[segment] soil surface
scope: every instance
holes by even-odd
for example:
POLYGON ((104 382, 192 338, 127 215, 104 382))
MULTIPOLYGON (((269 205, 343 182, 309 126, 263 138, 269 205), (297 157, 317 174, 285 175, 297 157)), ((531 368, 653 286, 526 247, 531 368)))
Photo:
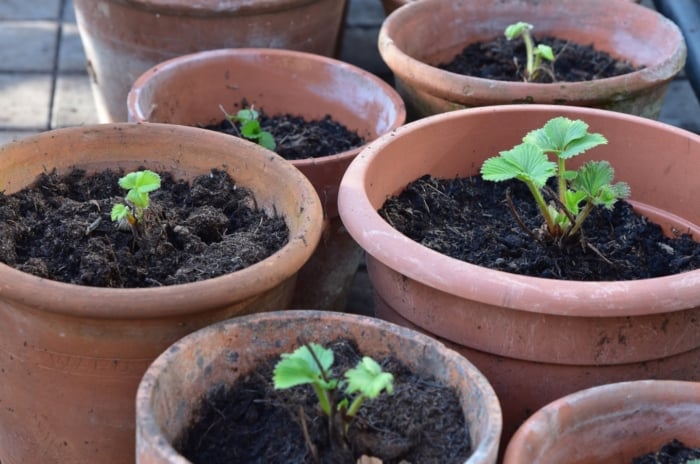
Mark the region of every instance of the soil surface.
POLYGON ((284 218, 268 216, 264 211, 256 209, 254 198, 246 189, 238 188, 225 172, 214 171, 193 181, 191 185, 183 181, 174 181, 168 173, 161 173, 161 189, 151 193, 151 205, 145 212, 145 232, 137 240, 127 225, 125 231, 110 220, 110 214, 113 204, 124 201, 126 191, 118 186, 118 179, 125 173, 106 171, 88 177, 80 170, 75 170, 63 178, 54 173, 42 174, 33 187, 10 195, 0 195, 0 261, 22 271, 53 280, 82 285, 101 287, 152 287, 198 281, 240 270, 269 256, 286 244, 289 235, 284 218))
POLYGON ((673 440, 663 446, 659 451, 634 458, 632 464, 684 464, 694 459, 700 459, 700 448, 691 448, 677 440, 673 440))
MULTIPOLYGON (((270 116, 264 113, 263 109, 255 108, 260 114, 259 119, 261 129, 271 133, 277 145, 275 152, 287 160, 296 160, 323 157, 343 152, 363 145, 365 141, 361 136, 347 128, 327 115, 319 120, 306 121, 303 117, 289 114, 274 115, 270 116)), ((205 127, 208 129, 226 133, 236 136, 240 136, 240 131, 238 125, 224 118, 220 123, 205 127)), ((242 103, 242 107, 247 108, 248 104, 242 103)))
POLYGON ((586 281, 613 281, 642 279, 674 274, 700 268, 700 244, 684 233, 672 239, 664 236, 659 226, 636 214, 628 202, 618 200, 611 211, 598 206, 584 222, 582 238, 566 244, 534 240, 517 222, 505 199, 508 188, 516 210, 529 230, 534 231, 540 229, 544 222, 529 191, 523 182, 515 181, 495 183, 482 180, 480 176, 451 179, 436 179, 425 176, 411 183, 399 196, 388 199, 379 212, 393 227, 417 242, 440 253, 474 264, 511 273, 555 279, 586 281))
MULTIPOLYGON (((606 78, 633 72, 637 69, 630 64, 619 60, 602 51, 595 50, 592 45, 582 45, 547 36, 534 38, 535 43, 548 45, 552 47, 555 57, 555 62, 544 62, 544 66, 550 72, 538 72, 534 82, 549 83, 557 81, 574 82, 606 78)), ((525 48, 522 38, 511 40, 501 37, 488 42, 477 42, 469 45, 449 63, 439 64, 440 68, 456 73, 470 76, 503 81, 523 81, 526 59, 525 48)))
MULTIPOLYGON (((266 360, 256 372, 229 387, 222 387, 214 391, 203 401, 198 415, 199 419, 177 443, 176 447, 187 459, 196 464, 265 463, 314 463, 306 444, 300 418, 300 410, 323 464, 352 464, 362 455, 378 457, 386 464, 399 463, 463 463, 470 454, 469 434, 456 392, 432 379, 418 376, 392 358, 377 360, 384 370, 394 374, 394 393, 365 401, 347 434, 352 456, 330 448, 327 424, 312 388, 308 385, 277 391, 272 386, 272 372, 278 358, 266 360)), ((346 340, 339 340, 326 346, 335 352, 333 375, 339 378, 346 369, 355 366, 361 357, 353 343, 346 340)))

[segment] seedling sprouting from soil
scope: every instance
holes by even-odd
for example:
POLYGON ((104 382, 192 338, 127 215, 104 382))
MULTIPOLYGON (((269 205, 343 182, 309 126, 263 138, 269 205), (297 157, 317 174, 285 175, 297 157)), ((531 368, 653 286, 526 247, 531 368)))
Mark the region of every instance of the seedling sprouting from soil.
POLYGON ((256 142, 260 145, 270 150, 275 150, 276 144, 273 136, 270 132, 262 130, 259 120, 259 113, 253 107, 239 110, 235 115, 227 113, 222 106, 220 107, 229 121, 235 125, 236 123, 240 125, 240 133, 242 137, 256 142))
POLYGON ((348 427, 362 405, 368 399, 376 399, 382 392, 393 393, 393 374, 383 371, 380 365, 373 359, 366 356, 361 359, 355 367, 346 371, 342 380, 331 376, 331 367, 334 361, 333 351, 317 344, 311 343, 303 345, 291 353, 284 353, 273 371, 273 381, 276 389, 285 389, 300 385, 309 384, 313 387, 322 410, 328 418, 329 429, 332 438, 340 436, 343 441, 348 427))
POLYGON ((128 190, 125 199, 125 203, 118 203, 114 205, 111 211, 111 220, 121 224, 125 222, 129 225, 132 231, 136 237, 140 236, 140 232, 143 226, 144 212, 150 205, 149 193, 160 188, 161 182, 160 176, 155 172, 148 170, 144 170, 129 173, 119 179, 119 186, 128 190))
POLYGON ((525 77, 526 81, 534 81, 541 70, 543 70, 542 59, 552 62, 555 59, 553 51, 550 46, 542 44, 535 44, 530 32, 534 25, 524 22, 518 22, 508 26, 504 32, 507 39, 512 40, 522 36, 526 49, 526 56, 525 77))
POLYGON ((588 125, 580 120, 573 120, 563 117, 550 119, 542 128, 529 132, 523 139, 522 143, 509 150, 500 152, 500 156, 487 159, 482 165, 481 172, 483 179, 496 182, 514 179, 523 181, 531 192, 545 221, 548 236, 560 242, 575 235, 580 229, 583 222, 595 206, 603 206, 610 209, 618 199, 628 198, 630 191, 629 186, 623 182, 612 184, 614 173, 612 166, 606 161, 590 161, 584 164, 576 171, 567 170, 565 164, 567 160, 608 141, 599 133, 588 133, 588 125), (547 181, 554 175, 557 179, 557 192, 552 192, 552 200, 548 205, 542 192, 550 190, 546 187, 547 181), (556 162, 550 161, 548 157, 549 152, 556 157, 556 162))

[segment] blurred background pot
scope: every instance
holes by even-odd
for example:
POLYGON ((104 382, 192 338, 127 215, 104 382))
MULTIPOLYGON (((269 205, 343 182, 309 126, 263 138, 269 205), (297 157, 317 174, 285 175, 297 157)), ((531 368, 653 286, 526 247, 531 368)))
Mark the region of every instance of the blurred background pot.
POLYGON ((191 180, 216 168, 229 172, 237 184, 251 190, 259 207, 284 217, 290 230, 289 242, 273 255, 243 270, 195 283, 149 288, 129 289, 88 287, 43 279, 0 264, 0 398, 0 460, 4 463, 92 463, 121 464, 134 463, 134 399, 139 380, 150 363, 168 346, 181 337, 211 323, 243 314, 287 307, 293 295, 296 273, 310 256, 321 234, 322 218, 321 206, 313 187, 294 167, 273 153, 247 141, 194 128, 158 124, 138 125, 126 123, 79 127, 46 132, 0 148, 0 188, 10 194, 33 183, 39 174, 54 169, 65 175, 74 167, 84 168, 88 174, 110 169, 132 170, 144 166, 153 170, 171 172, 174 178, 191 180))
MULTIPOLYGON (((217 124, 225 118, 220 106, 234 114, 243 100, 270 116, 289 114, 302 117, 307 121, 322 119, 326 115, 362 137, 368 143, 402 125, 405 120, 405 108, 402 100, 393 88, 377 77, 355 66, 330 58, 296 51, 265 49, 224 49, 197 53, 174 58, 151 68, 135 82, 128 96, 129 118, 134 121, 201 126, 217 124)), ((321 200, 324 211, 325 224, 322 239, 314 254, 301 270, 293 306, 306 309, 344 310, 351 283, 363 252, 345 230, 337 212, 337 192, 342 177, 348 165, 363 147, 358 147, 341 153, 330 153, 326 156, 291 161, 313 184, 321 200)))

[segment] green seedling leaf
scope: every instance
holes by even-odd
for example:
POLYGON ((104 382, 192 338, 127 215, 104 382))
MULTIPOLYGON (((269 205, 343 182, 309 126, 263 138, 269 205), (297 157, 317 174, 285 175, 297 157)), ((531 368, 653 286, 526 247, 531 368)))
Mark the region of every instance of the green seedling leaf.
POLYGON ((504 32, 505 37, 509 40, 512 40, 521 36, 526 32, 528 32, 533 28, 532 24, 524 22, 519 22, 507 26, 504 32))
POLYGON ((385 391, 389 394, 393 393, 393 375, 383 371, 380 365, 372 358, 365 356, 355 368, 350 369, 345 373, 345 377, 348 382, 346 392, 350 394, 357 392, 370 399, 378 397, 381 392, 385 391))
POLYGON ((245 138, 257 140, 260 136, 261 130, 259 122, 255 120, 247 120, 241 124, 241 133, 245 138))
POLYGON ((531 182, 539 188, 545 185, 548 179, 556 173, 557 164, 549 161, 546 155, 541 149, 534 145, 529 143, 523 143, 509 150, 500 152, 500 156, 487 159, 483 164, 481 168, 482 177, 486 180, 499 182, 516 178, 523 181, 531 182))
POLYGON ((276 148, 276 143, 273 136, 270 132, 265 131, 261 131, 259 135, 258 142, 263 147, 274 151, 276 148))
POLYGON ((121 203, 116 203, 113 207, 111 211, 111 220, 115 222, 120 222, 127 218, 130 213, 129 207, 121 203))
POLYGON ((119 185, 123 188, 129 190, 127 194, 126 199, 138 208, 145 209, 149 206, 149 193, 160 188, 161 182, 160 176, 155 172, 147 170, 128 173, 119 180, 119 185))
POLYGON ((333 363, 334 357, 332 350, 327 349, 317 344, 313 343, 309 345, 313 351, 321 365, 317 364, 313 356, 306 345, 299 347, 292 354, 286 353, 282 354, 281 359, 277 364, 273 373, 273 381, 276 389, 281 389, 290 388, 299 385, 313 383, 317 383, 329 389, 330 385, 324 381, 321 369, 328 371, 333 363))
POLYGON ((235 117, 239 122, 244 122, 253 120, 257 120, 259 116, 259 112, 252 108, 247 109, 242 109, 238 111, 235 117))
POLYGON ((607 143, 607 140, 600 134, 595 133, 593 134, 587 132, 588 124, 580 120, 574 120, 564 117, 558 117, 550 120, 541 128, 529 132, 523 139, 524 142, 533 144, 537 146, 546 153, 552 153, 561 159, 567 159, 584 152, 598 145, 607 143))
POLYGON ((629 187, 625 182, 620 182, 614 185, 612 183, 614 176, 614 170, 610 164, 606 161, 591 161, 584 164, 579 171, 578 175, 572 183, 572 188, 585 195, 588 201, 597 206, 600 205, 610 209, 618 199, 623 199, 628 197, 630 193, 629 187))
POLYGON ((542 44, 538 44, 535 50, 535 53, 542 58, 547 60, 550 61, 554 61, 555 57, 553 51, 553 50, 550 46, 542 44))

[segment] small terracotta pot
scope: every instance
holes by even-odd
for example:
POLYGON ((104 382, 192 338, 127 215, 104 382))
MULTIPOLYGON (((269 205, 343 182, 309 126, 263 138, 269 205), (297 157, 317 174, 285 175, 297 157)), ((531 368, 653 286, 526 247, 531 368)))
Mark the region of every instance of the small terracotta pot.
POLYGON ((74 0, 77 23, 87 59, 87 66, 92 78, 92 87, 100 122, 118 122, 127 120, 125 101, 131 85, 136 78, 151 67, 172 57, 203 50, 223 48, 254 47, 293 49, 330 56, 338 49, 347 0, 197 0, 74 0))
MULTIPOLYGON (((391 14, 393 11, 404 5, 419 0, 381 0, 384 10, 387 15, 391 14)), ((629 0, 637 3, 641 0, 629 0)))
POLYGON ((564 462, 572 464, 587 463, 630 464, 634 458, 656 451, 675 438, 688 446, 700 447, 700 383, 673 381, 645 380, 605 385, 580 391, 554 401, 538 411, 521 426, 508 445, 503 464, 559 464, 564 462))
POLYGON ((406 102, 411 117, 420 117, 461 108, 516 103, 563 104, 604 108, 654 118, 658 117, 668 83, 682 70, 686 57, 686 47, 682 34, 676 25, 655 11, 628 1, 590 0, 531 1, 525 0, 462 0, 456 3, 437 0, 419 0, 408 4, 390 15, 384 22, 379 34, 379 50, 383 59, 394 74, 396 86, 406 102), (500 81, 461 75, 442 70, 436 65, 448 62, 468 44, 502 36, 506 26, 519 21, 533 23, 537 34, 554 36, 584 45, 593 44, 596 48, 644 69, 626 75, 583 82, 559 82, 551 84, 500 81))
POLYGON ((523 135, 559 115, 588 122, 592 131, 604 134, 610 142, 572 160, 572 169, 588 159, 608 160, 615 169, 616 178, 630 183, 634 208, 662 226, 669 235, 674 228, 700 237, 700 212, 696 201, 700 194, 700 136, 650 119, 597 109, 550 105, 504 105, 442 113, 404 126, 374 142, 350 164, 339 191, 339 212, 352 237, 365 249, 377 316, 425 331, 444 340, 469 358, 493 384, 504 410, 504 440, 534 411, 554 399, 584 388, 612 382, 650 378, 700 381, 700 270, 663 277, 635 281, 581 282, 536 278, 497 271, 453 259, 418 244, 396 230, 376 213, 388 196, 400 193, 407 184, 426 174, 444 178, 477 175, 484 160, 521 142, 523 135))
MULTIPOLYGON (((155 122, 197 126, 219 123, 224 117, 220 105, 233 114, 243 99, 271 115, 288 113, 301 116, 308 120, 320 119, 327 115, 363 137, 368 143, 405 123, 405 108, 402 100, 393 88, 377 77, 355 66, 330 58, 295 51, 266 49, 222 49, 181 56, 156 65, 137 79, 128 96, 129 119, 138 122, 155 122)), ((318 158, 291 161, 314 185, 321 199, 326 220, 323 237, 317 250, 301 271, 293 307, 307 309, 343 310, 345 306, 349 289, 360 260, 362 251, 347 233, 339 218, 337 210, 337 190, 346 168, 362 147, 318 158)))
POLYGON ((260 360, 292 351, 299 346, 299 337, 323 345, 342 337, 354 339, 362 353, 375 358, 393 356, 416 373, 432 377, 457 391, 469 430, 473 452, 465 464, 496 463, 501 426, 500 408, 494 392, 482 374, 464 358, 433 339, 410 330, 376 319, 352 314, 317 311, 283 311, 236 318, 202 329, 178 341, 154 361, 145 374, 139 386, 136 403, 137 429, 137 464, 177 464, 187 462, 172 446, 173 441, 188 427, 199 403, 213 387, 229 384, 255 370, 260 360))
POLYGON ((283 159, 257 145, 239 139, 194 128, 169 125, 112 124, 63 129, 40 134, 0 148, 0 188, 10 194, 32 183, 38 174, 55 168, 60 175, 77 166, 92 174, 109 168, 132 170, 141 166, 171 172, 176 179, 190 179, 216 168, 227 171, 239 185, 251 189, 259 206, 284 217, 290 230, 289 242, 275 254, 245 269, 233 273, 194 283, 142 289, 111 289, 74 285, 43 279, 0 264, 0 421, 0 460, 4 463, 134 463, 134 397, 140 378, 156 356, 177 339, 211 323, 242 314, 286 307, 290 302, 298 270, 310 256, 320 237, 322 222, 320 201, 307 179, 283 159))

